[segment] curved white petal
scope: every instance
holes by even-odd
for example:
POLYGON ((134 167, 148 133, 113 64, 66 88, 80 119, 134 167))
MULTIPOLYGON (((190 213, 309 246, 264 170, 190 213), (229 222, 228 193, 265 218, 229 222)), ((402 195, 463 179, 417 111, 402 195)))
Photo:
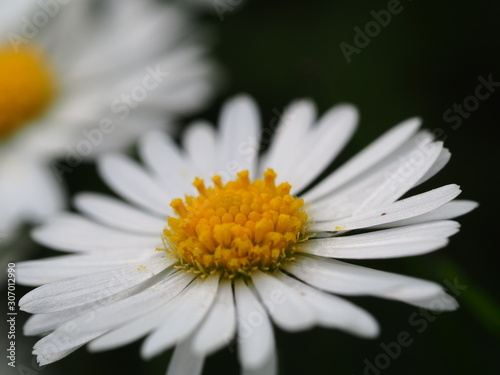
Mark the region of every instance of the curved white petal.
POLYGON ((434 162, 427 172, 417 181, 415 185, 419 185, 433 177, 436 174, 442 169, 444 168, 449 161, 451 157, 451 154, 448 149, 444 148, 443 148, 440 153, 438 157, 434 162))
POLYGON ((39 243, 56 249, 65 251, 90 252, 103 251, 117 249, 149 249, 153 250, 159 247, 163 247, 161 237, 158 236, 135 234, 112 229, 96 224, 89 220, 75 214, 65 213, 56 216, 47 221, 45 224, 35 229, 32 233, 32 237, 39 243))
POLYGON ((363 337, 372 338, 378 335, 379 331, 379 326, 377 322, 369 313, 344 299, 327 293, 322 292, 283 273, 279 272, 276 277, 295 291, 309 306, 315 312, 315 323, 323 327, 336 328, 363 337))
POLYGON ((392 153, 412 136, 415 134, 421 123, 420 118, 411 118, 395 126, 381 136, 337 169, 307 192, 300 196, 307 201, 312 201, 334 190, 370 168, 392 153))
POLYGON ((200 356, 208 355, 229 344, 234 336, 236 328, 236 314, 231 281, 227 279, 223 279, 218 290, 216 299, 211 309, 199 328, 193 333, 192 346, 192 350, 200 356))
POLYGON ((144 358, 148 359, 156 355, 188 337, 204 317, 214 301, 219 284, 220 275, 212 275, 200 282, 198 286, 190 288, 191 296, 186 293, 180 294, 180 300, 175 310, 171 311, 165 318, 165 322, 158 327, 152 334, 147 337, 141 349, 141 354, 144 358))
POLYGON ((319 120, 317 125, 314 126, 296 151, 296 165, 287 181, 292 185, 292 194, 296 194, 312 182, 333 160, 342 150, 351 137, 356 128, 359 115, 356 108, 350 105, 336 105, 322 116, 319 120))
POLYGON ((196 275, 183 272, 177 272, 173 272, 163 276, 160 280, 145 288, 141 291, 128 297, 104 307, 97 309, 94 313, 91 322, 87 322, 83 329, 86 331, 98 331, 104 329, 110 330, 136 319, 142 319, 142 317, 161 306, 178 295, 192 282, 196 275))
POLYGON ((235 296, 237 309, 238 323, 238 352, 241 365, 244 369, 257 370, 265 366, 271 358, 275 349, 274 337, 270 320, 264 308, 250 289, 245 284, 241 279, 235 280, 235 296))
POLYGON ((175 348, 169 363, 166 375, 201 375, 205 358, 206 357, 192 350, 192 337, 191 337, 179 343, 175 348))
POLYGON ((242 170, 249 170, 251 179, 256 177, 257 158, 260 144, 260 115, 253 99, 246 96, 238 96, 229 100, 222 108, 219 121, 220 129, 216 162, 217 162, 217 173, 226 181, 234 179, 236 173, 242 170))
POLYGON ((92 193, 80 193, 75 198, 74 203, 76 208, 83 213, 100 222, 120 230, 157 235, 161 236, 162 231, 166 224, 166 217, 160 218, 153 216, 114 198, 102 194, 92 193))
POLYGON ((429 223, 411 225, 399 228, 381 230, 369 233, 336 237, 315 239, 300 243, 296 245, 297 251, 326 257, 354 259, 370 259, 400 257, 417 255, 426 253, 437 249, 446 245, 448 237, 459 231, 459 223, 452 221, 437 221, 429 223))
POLYGON ((27 335, 35 335, 52 331, 66 323, 72 320, 78 322, 88 330, 94 327, 94 330, 119 325, 127 321, 127 316, 122 313, 124 310, 132 309, 141 313, 144 312, 145 305, 141 304, 142 309, 136 310, 136 302, 141 303, 151 303, 155 300, 155 296, 159 296, 162 298, 158 302, 164 303, 175 296, 188 284, 192 281, 195 275, 175 272, 175 268, 170 268, 156 278, 153 278, 135 288, 127 289, 112 296, 108 296, 85 304, 55 312, 44 314, 36 314, 29 319, 24 327, 24 333, 27 335), (115 314, 114 318, 107 320, 104 318, 110 312, 115 314), (98 311, 100 319, 96 319, 98 311))
POLYGON ((269 314, 276 325, 287 331, 298 331, 310 328, 314 325, 315 319, 314 312, 300 297, 295 291, 275 277, 259 271, 254 271, 252 274, 252 280, 261 299, 269 314))
POLYGON ((198 296, 201 285, 204 281, 199 279, 195 279, 179 294, 172 298, 166 298, 158 301, 159 305, 143 314, 140 319, 134 319, 111 330, 96 339, 89 344, 89 349, 93 351, 98 351, 107 350, 125 345, 132 342, 153 331, 162 325, 170 315, 174 313, 178 307, 182 306, 183 302, 190 299, 195 303, 197 299, 192 297, 198 296))
POLYGON ((156 256, 154 249, 124 249, 122 250, 114 250, 102 252, 93 252, 79 255, 68 255, 18 263, 17 268, 18 282, 24 285, 36 286, 67 278, 77 277, 99 272, 106 271, 111 272, 115 269, 128 265, 132 265, 156 256))
POLYGON ((138 318, 140 319, 144 313, 155 307, 154 303, 158 302, 157 298, 171 298, 170 293, 174 294, 180 292, 185 286, 189 282, 189 278, 183 277, 176 274, 159 282, 156 286, 160 291, 156 290, 156 294, 153 287, 133 296, 102 308, 96 307, 94 312, 80 316, 59 326, 55 331, 42 339, 35 346, 35 350, 39 355, 39 360, 41 359, 47 363, 54 361, 66 355, 66 350, 73 350, 81 346, 116 326, 131 319, 138 318), (137 309, 138 305, 142 309, 137 309))
POLYGON ((287 181, 293 171, 294 163, 296 159, 296 151, 303 141, 306 136, 316 117, 316 110, 315 106, 311 101, 305 100, 299 100, 292 103, 284 109, 282 114, 277 109, 273 109, 273 113, 277 116, 271 119, 269 128, 264 128, 263 133, 264 140, 269 143, 272 132, 275 130, 274 138, 267 152, 262 158, 259 164, 259 175, 269 168, 273 168, 278 175, 279 181, 287 181))
POLYGON ((133 203, 162 216, 166 216, 170 211, 169 203, 170 203, 169 197, 163 192, 151 176, 147 174, 143 168, 126 156, 119 154, 109 154, 99 159, 98 164, 100 175, 111 188, 117 193, 133 203))
POLYGON ((1 209, 0 222, 0 238, 5 241, 14 237, 14 233, 20 228, 22 222, 39 223, 61 210, 64 204, 65 196, 63 185, 56 179, 56 175, 40 160, 36 160, 31 156, 19 154, 17 151, 4 153, 0 144, 0 205, 1 209))
POLYGON ((216 152, 216 136, 214 128, 208 123, 201 121, 197 121, 189 126, 184 133, 183 141, 183 145, 190 158, 191 158, 198 169, 205 172, 204 178, 210 177, 210 174, 215 173, 216 169, 216 162, 215 158, 216 152))
POLYGON ((285 264, 282 268, 293 275, 307 283, 324 290, 345 295, 369 295, 398 300, 422 307, 427 307, 430 302, 436 299, 442 299, 445 303, 442 309, 455 309, 457 306, 455 301, 445 293, 442 287, 435 283, 406 276, 376 270, 350 264, 327 258, 315 258, 298 254, 296 261, 285 264))
POLYGON ((98 334, 93 333, 86 335, 78 335, 72 340, 61 340, 50 335, 46 336, 40 340, 34 345, 32 354, 36 355, 39 365, 43 366, 59 360, 70 354, 98 335, 98 334))
POLYGON ((275 348, 269 353, 269 358, 261 367, 254 369, 244 367, 242 370, 242 375, 276 375, 278 372, 278 363, 277 365, 278 360, 275 348))
POLYGON ((58 311, 85 304, 106 297, 111 296, 136 285, 150 278, 163 270, 175 262, 175 259, 169 259, 160 254, 150 259, 140 261, 132 265, 73 278, 58 281, 44 285, 26 294, 19 302, 19 306, 21 310, 33 313, 47 313, 58 311))
MULTIPOLYGON (((375 210, 368 211, 342 219, 327 221, 321 221, 311 224, 309 230, 313 232, 334 231, 343 231, 369 227, 401 220, 421 215, 436 209, 447 203, 460 194, 461 190, 457 185, 451 184, 416 195, 379 208, 375 210)), ((322 215, 326 216, 326 212, 322 215)))
MULTIPOLYGON (((174 269, 170 268, 160 275, 161 281, 153 278, 148 281, 148 285, 141 284, 136 288, 127 289, 112 296, 109 296, 92 301, 85 304, 51 313, 33 315, 27 322, 24 327, 24 335, 36 335, 52 331, 71 320, 82 321, 84 326, 89 330, 91 324, 95 327, 102 329, 101 323, 103 319, 96 320, 96 310, 101 317, 107 311, 115 309, 115 315, 112 320, 113 324, 120 324, 120 319, 123 320, 125 316, 116 312, 116 309, 129 308, 130 301, 136 301, 144 297, 147 302, 147 295, 159 295, 163 298, 172 298, 188 284, 196 276, 182 273, 175 273, 174 269), (121 301, 127 299, 127 303, 121 301)), ((135 304, 133 308, 137 311, 135 304)), ((165 302, 165 299, 159 302, 165 302)), ((105 326, 110 323, 106 322, 105 326)))
POLYGON ((159 131, 150 131, 140 138, 139 147, 141 158, 155 175, 165 189, 169 199, 167 203, 168 205, 171 199, 184 196, 184 194, 189 193, 194 189, 191 184, 194 179, 196 171, 194 171, 191 163, 186 156, 177 146, 169 136, 163 132, 159 131))
POLYGON ((477 202, 466 200, 454 200, 443 205, 442 206, 424 214, 401 220, 379 225, 371 228, 381 228, 405 226, 410 225, 434 221, 452 219, 465 214, 473 210, 478 206, 477 202))
MULTIPOLYGON (((432 142, 432 135, 426 132, 420 132, 402 145, 396 151, 385 158, 360 175, 359 175, 332 192, 311 203, 311 209, 329 209, 331 218, 331 213, 335 214, 334 218, 343 217, 391 203, 395 201, 411 188, 431 166, 438 156, 442 147, 442 142, 432 142)), ((324 217, 318 216, 316 220, 324 220, 324 217)))

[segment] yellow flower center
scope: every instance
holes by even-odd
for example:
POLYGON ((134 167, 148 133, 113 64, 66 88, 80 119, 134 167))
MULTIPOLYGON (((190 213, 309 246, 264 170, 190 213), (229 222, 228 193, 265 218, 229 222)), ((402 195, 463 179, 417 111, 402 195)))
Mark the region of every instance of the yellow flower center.
POLYGON ((286 183, 275 186, 276 173, 269 168, 264 174, 264 178, 250 183, 248 170, 240 172, 236 180, 223 184, 219 175, 213 176, 214 187, 205 187, 204 181, 197 178, 193 184, 199 192, 198 197, 186 196, 184 201, 176 198, 170 203, 179 217, 169 217, 168 222, 169 228, 164 230, 166 251, 177 256, 183 265, 205 274, 217 271, 228 277, 232 277, 239 274, 247 274, 255 269, 274 271, 283 261, 291 258, 294 251, 294 244, 305 239, 307 215, 303 210, 303 200, 290 195, 290 184, 286 183))
POLYGON ((0 141, 4 140, 18 130, 27 124, 31 120, 42 113, 48 106, 54 96, 55 88, 53 77, 42 55, 35 50, 30 48, 26 48, 16 52, 12 49, 8 47, 0 48, 0 141))

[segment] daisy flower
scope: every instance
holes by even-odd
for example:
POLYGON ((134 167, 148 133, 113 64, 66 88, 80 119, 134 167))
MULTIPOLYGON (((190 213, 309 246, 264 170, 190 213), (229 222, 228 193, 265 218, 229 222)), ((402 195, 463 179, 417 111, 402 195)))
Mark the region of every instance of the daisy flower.
POLYGON ((186 114, 199 108, 208 99, 211 89, 212 63, 206 60, 199 38, 186 14, 173 6, 163 6, 152 1, 120 0, 98 1, 45 1, 17 0, 0 1, 0 239, 9 241, 23 221, 36 221, 62 208, 63 196, 59 181, 79 163, 101 152, 123 148, 147 129, 164 127, 168 117, 186 114), (50 162, 58 158, 62 163, 50 162))
POLYGON ((450 219, 473 209, 475 202, 453 200, 461 191, 455 184, 399 199, 410 190, 430 178, 445 165, 451 154, 426 131, 418 131, 420 120, 415 117, 394 127, 317 184, 311 184, 337 156, 354 131, 358 116, 354 106, 338 105, 316 120, 315 106, 309 101, 295 101, 285 110, 280 120, 261 132, 258 110, 252 100, 243 95, 230 100, 221 111, 219 132, 205 122, 195 122, 185 133, 181 149, 166 135, 156 130, 143 136, 138 147, 145 167, 121 154, 110 154, 99 159, 99 172, 108 185, 129 203, 104 195, 84 192, 76 197, 75 206, 82 214, 67 213, 58 215, 32 233, 40 244, 74 254, 18 264, 19 282, 38 287, 19 301, 20 309, 34 314, 24 327, 27 335, 48 334, 33 346, 39 362, 44 365, 59 360, 85 344, 94 352, 118 347, 146 336, 141 353, 147 359, 175 346, 168 374, 200 374, 204 358, 236 338, 240 362, 245 374, 275 374, 277 363, 272 323, 287 331, 299 331, 315 326, 335 328, 366 338, 375 337, 379 330, 376 320, 365 310, 340 297, 366 295, 401 301, 412 305, 440 311, 456 309, 457 303, 437 283, 351 264, 343 259, 375 259, 420 255, 445 246, 449 237, 458 231, 458 223, 450 219), (259 152, 260 143, 269 143, 265 151, 259 152))

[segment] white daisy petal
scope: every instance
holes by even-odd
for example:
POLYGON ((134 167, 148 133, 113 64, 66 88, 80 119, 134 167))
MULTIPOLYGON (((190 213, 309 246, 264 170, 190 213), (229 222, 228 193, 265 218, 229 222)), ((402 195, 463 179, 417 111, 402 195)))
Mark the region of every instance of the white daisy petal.
POLYGON ((405 162, 403 170, 399 169, 392 175, 385 176, 386 179, 384 183, 372 192, 367 197, 355 210, 354 214, 382 206, 386 204, 394 202, 410 189, 415 186, 420 179, 429 169, 433 165, 440 154, 443 146, 442 142, 435 142, 427 145, 410 156, 405 162))
POLYGON ((438 208, 453 199, 460 194, 460 190, 458 186, 452 184, 404 199, 373 211, 369 211, 353 216, 347 218, 330 221, 322 221, 314 223, 310 226, 309 230, 313 232, 320 231, 343 231, 369 227, 382 224, 405 219, 424 214, 438 208))
POLYGON ((102 252, 94 252, 81 255, 70 255, 50 258, 41 260, 29 261, 18 263, 17 268, 18 282, 23 285, 30 285, 34 286, 48 283, 67 278, 82 276, 107 270, 109 271, 127 265, 132 265, 142 260, 146 260, 155 256, 150 249, 145 248, 143 249, 132 249, 114 250, 102 252))
MULTIPOLYGON (((153 311, 175 297, 187 287, 197 275, 174 271, 166 275, 160 280, 154 283, 149 287, 139 292, 110 305, 98 309, 93 313, 92 321, 85 324, 85 331, 99 331, 105 329, 111 330, 136 319, 141 319, 150 312, 153 311), (138 310, 137 306, 142 306, 138 310)), ((91 343, 90 348, 96 349, 91 343)))
POLYGON ((163 215, 168 211, 170 200, 158 186, 151 176, 150 176, 134 162, 126 156, 116 154, 104 156, 100 159, 98 164, 100 175, 114 191, 128 200, 150 211, 163 215))
POLYGON ((275 348, 273 348, 273 349, 269 354, 270 356, 268 360, 264 363, 262 367, 256 368, 258 369, 243 368, 242 375, 275 375, 278 373, 277 364, 278 359, 277 357, 275 348))
POLYGON ((38 363, 41 366, 47 365, 63 358, 70 354, 82 346, 88 341, 95 337, 95 333, 90 335, 79 335, 73 340, 65 340, 61 342, 57 341, 52 342, 52 336, 47 336, 38 341, 34 346, 32 354, 36 355, 38 363))
MULTIPOLYGON (((427 281, 372 269, 325 258, 316 259, 308 256, 298 255, 298 261, 286 264, 281 268, 307 283, 322 289, 335 293, 346 295, 370 295, 397 300, 423 307, 427 307, 428 302, 446 295, 441 287, 437 284, 427 281)), ((450 302, 444 308, 455 309, 456 305, 450 302)))
MULTIPOLYGON (((142 315, 140 319, 136 319, 104 334, 91 342, 88 346, 91 351, 100 351, 113 349, 130 343, 148 334, 162 324, 170 312, 177 307, 179 296, 175 296, 178 298, 169 299, 157 308, 142 315)), ((189 285, 185 290, 189 292, 189 285)))
POLYGON ((76 208, 80 211, 94 219, 104 224, 121 230, 156 235, 161 234, 166 224, 166 220, 146 213, 121 201, 102 194, 88 193, 81 193, 76 196, 74 203, 76 208))
POLYGON ((168 369, 166 375, 176 375, 180 374, 185 375, 201 375, 205 358, 205 356, 199 354, 193 351, 192 346, 192 338, 188 338, 177 345, 174 350, 172 357, 169 363, 168 369))
POLYGON ((23 334, 26 336, 30 336, 41 335, 54 330, 61 324, 78 315, 73 312, 74 309, 68 309, 72 311, 66 311, 46 314, 36 314, 31 316, 26 322, 23 328, 23 334))
MULTIPOLYGON (((311 209, 314 210, 319 207, 323 209, 330 208, 329 213, 327 217, 331 219, 351 215, 363 209, 374 208, 378 205, 388 204, 393 202, 414 186, 415 182, 424 174, 438 156, 442 146, 440 142, 432 143, 432 135, 426 132, 420 132, 401 146, 391 155, 375 165, 367 171, 346 183, 342 187, 311 203, 311 209)), ((317 217, 317 220, 322 220, 322 217, 317 217)))
POLYGON ((346 300, 333 295, 322 292, 283 273, 279 272, 276 277, 291 288, 295 290, 298 294, 314 311, 317 324, 324 327, 340 329, 359 336, 371 338, 377 336, 379 332, 379 327, 377 322, 369 313, 346 300))
POLYGON ((220 275, 212 275, 204 280, 200 280, 199 286, 189 289, 194 293, 191 295, 183 294, 175 310, 165 317, 165 322, 154 331, 145 341, 141 350, 141 353, 144 358, 148 359, 156 355, 188 337, 204 317, 212 304, 215 298, 219 282, 220 275))
POLYGON ((223 279, 219 288, 216 299, 211 309, 202 323, 199 329, 194 333, 192 341, 192 350, 200 356, 208 355, 229 344, 234 336, 236 328, 236 315, 231 282, 227 279, 223 279))
POLYGON ((268 168, 272 168, 276 171, 279 171, 279 178, 284 181, 288 181, 288 178, 291 174, 295 165, 296 150, 300 145, 307 134, 308 129, 312 126, 316 116, 316 109, 314 103, 304 100, 291 103, 282 113, 272 111, 280 117, 271 119, 271 129, 264 129, 264 136, 269 139, 271 131, 275 128, 277 123, 276 133, 269 149, 266 154, 261 160, 259 167, 259 174, 261 174, 268 168))
POLYGON ((421 123, 420 118, 412 118, 399 124, 385 133, 323 180, 316 185, 310 190, 301 196, 304 200, 312 201, 330 192, 359 175, 393 152, 411 137, 415 134, 421 123))
POLYGON ((174 93, 172 89, 163 95, 159 91, 156 100, 151 100, 151 109, 164 108, 174 115, 178 116, 195 110, 206 101, 207 95, 211 90, 212 84, 206 79, 201 79, 196 75, 200 75, 198 71, 184 78, 184 82, 172 85, 175 86, 181 86, 180 88, 176 89, 174 93))
POLYGON ((1 209, 0 222, 0 238, 4 240, 15 237, 14 235, 23 221, 28 220, 33 223, 39 223, 60 211, 63 207, 64 189, 54 178, 52 171, 39 160, 33 160, 33 156, 21 155, 4 156, 3 147, 0 143, 0 205, 1 209))
POLYGON ((126 232, 115 230, 96 224, 89 220, 74 214, 66 213, 55 216, 46 222, 46 223, 32 232, 32 237, 41 244, 65 251, 79 251, 90 252, 117 249, 146 248, 154 249, 158 247, 162 247, 161 238, 157 236, 133 234, 126 232))
POLYGON ((338 155, 352 135, 355 130, 359 115, 358 114, 356 108, 350 105, 337 105, 323 115, 307 137, 301 144, 301 148, 296 151, 296 155, 300 157, 300 161, 288 179, 288 182, 292 184, 292 193, 296 193, 304 188, 327 167, 334 158, 338 155))
POLYGON ((451 154, 448 149, 444 148, 443 148, 440 153, 438 157, 434 162, 427 172, 420 178, 420 180, 416 182, 416 185, 419 185, 433 177, 436 174, 443 168, 444 168, 450 159, 451 158, 451 154))
POLYGON ((244 283, 241 279, 235 280, 235 296, 237 309, 238 323, 238 352, 240 361, 244 369, 254 370, 258 370, 265 366, 271 358, 275 348, 274 337, 271 324, 268 316, 264 308, 253 293, 244 283))
MULTIPOLYGON (((169 298, 165 300, 160 300, 160 305, 154 308, 153 310, 141 315, 141 319, 135 319, 114 329, 98 338, 89 344, 89 348, 94 351, 108 350, 114 348, 125 345, 138 339, 161 326, 170 315, 177 311, 177 309, 189 300, 190 296, 199 295, 199 291, 203 280, 196 279, 185 288, 181 294, 177 295, 173 298, 169 298)), ((194 299, 191 303, 197 303, 194 299)))
POLYGON ((146 304, 152 305, 154 300, 163 304, 174 297, 192 281, 195 276, 194 274, 176 273, 174 269, 170 268, 161 274, 162 280, 150 279, 151 285, 145 285, 123 291, 117 294, 96 300, 83 305, 59 311, 46 314, 38 314, 29 319, 24 328, 25 335, 34 335, 48 332, 55 329, 65 323, 74 320, 70 325, 75 323, 80 324, 88 331, 92 329, 95 331, 116 326, 128 321, 130 314, 133 314, 133 310, 142 314, 145 310, 146 304), (136 304, 140 304, 142 309, 136 309, 136 304), (110 319, 105 318, 111 315, 110 319), (129 315, 124 315, 125 311, 129 315), (99 319, 95 319, 98 315, 99 319))
POLYGON ((456 310, 459 306, 457 301, 451 296, 445 292, 446 291, 441 290, 430 296, 421 298, 408 298, 404 300, 404 302, 423 308, 431 310, 440 312, 445 311, 451 311, 456 310))
POLYGON ((424 214, 409 218, 375 226, 371 229, 379 228, 396 227, 435 221, 442 220, 452 219, 470 212, 478 206, 477 202, 465 200, 454 200, 447 203, 438 208, 424 214))
MULTIPOLYGON (((216 137, 214 128, 210 124, 200 121, 190 125, 190 126, 186 131, 183 140, 183 145, 187 152, 200 171, 204 171, 206 173, 214 173, 216 170, 216 163, 215 159, 216 151, 216 137)), ((209 175, 204 178, 210 177, 209 175)))
POLYGON ((393 258, 420 255, 428 253, 444 247, 448 244, 448 240, 444 238, 431 238, 422 240, 418 239, 412 239, 391 244, 383 245, 371 245, 354 249, 350 248, 346 249, 342 248, 338 248, 334 250, 322 248, 312 248, 307 251, 303 251, 306 253, 335 258, 340 259, 372 259, 393 258))
POLYGON ((165 269, 175 261, 175 259, 169 259, 159 254, 158 256, 147 260, 143 260, 132 265, 79 277, 70 278, 43 285, 27 294, 19 301, 19 306, 23 311, 39 313, 46 313, 63 310, 109 296, 136 285, 146 280, 165 269))
MULTIPOLYGON (((44 334, 53 331, 66 322, 81 316, 87 316, 89 322, 92 318, 93 310, 99 305, 93 302, 85 306, 79 306, 61 311, 44 314, 36 314, 31 316, 27 321, 23 328, 23 334, 27 336, 32 336, 44 334)), ((110 303, 115 301, 113 299, 109 299, 110 303)))
POLYGON ((435 250, 446 245, 448 237, 459 231, 459 223, 452 221, 436 221, 436 222, 412 225, 399 228, 382 230, 365 234, 327 238, 321 238, 300 243, 296 245, 297 251, 326 257, 354 259, 367 259, 390 258, 419 255, 435 250))
POLYGON ((217 173, 226 181, 233 179, 238 171, 245 170, 249 170, 251 178, 255 178, 256 173, 257 159, 260 141, 259 131, 260 121, 260 115, 253 100, 246 96, 238 96, 225 104, 221 111, 220 118, 220 138, 218 142, 219 149, 217 153, 217 173))
POLYGON ((275 324, 284 330, 289 331, 298 331, 310 328, 314 325, 314 312, 310 308, 293 289, 282 283, 278 278, 271 276, 259 271, 252 272, 252 280, 260 297, 268 312, 275 324))
MULTIPOLYGON (((83 320, 87 329, 91 323, 100 329, 102 328, 95 319, 96 315, 96 310, 99 309, 99 314, 103 314, 108 308, 100 309, 112 305, 122 300, 137 295, 141 295, 149 290, 147 285, 140 285, 136 288, 127 289, 114 295, 98 299, 82 305, 60 311, 43 314, 37 314, 30 318, 24 328, 25 335, 35 335, 51 331, 64 323, 77 318, 83 320)), ((184 286, 179 286, 183 281, 178 282, 177 277, 182 275, 176 275, 171 267, 162 273, 163 281, 158 281, 154 279, 149 280, 152 284, 151 290, 156 291, 163 282, 168 283, 168 286, 161 287, 167 290, 164 294, 168 293, 171 298, 195 277, 192 275, 183 275, 188 278, 184 286)), ((117 316, 123 319, 124 315, 120 313, 114 317, 113 322, 118 322, 117 316)), ((143 297, 133 297, 137 299, 143 297)), ((133 301, 136 299, 128 299, 133 301)))
MULTIPOLYGON (((180 197, 194 188, 190 185, 195 177, 194 171, 190 162, 174 143, 172 139, 164 133, 159 131, 153 131, 145 134, 140 140, 139 149, 142 159, 150 169, 158 178, 162 186, 169 194, 168 204, 172 198, 180 197)), ((163 214, 166 209, 162 209, 163 214)))
POLYGON ((1 26, 0 41, 2 44, 7 42, 8 38, 4 38, 8 35, 8 32, 19 31, 18 29, 20 26, 22 17, 31 12, 31 10, 36 6, 29 0, 20 0, 13 2, 2 2, 2 11, 0 14, 0 24, 1 26))
MULTIPOLYGON (((134 319, 125 324, 121 324, 119 327, 115 328, 93 341, 89 345, 89 349, 93 351, 98 351, 107 350, 122 346, 132 342, 140 338, 154 330, 163 324, 168 316, 179 307, 183 299, 189 298, 188 296, 198 292, 200 281, 196 279, 184 289, 181 294, 170 296, 171 298, 160 300, 157 306, 153 300, 150 305, 151 310, 142 314, 140 319, 134 319)), ((102 322, 99 321, 95 323, 99 326, 102 322)))
POLYGON ((102 308, 98 308, 90 314, 81 315, 75 319, 67 322, 59 326, 55 331, 38 342, 35 346, 36 351, 44 354, 39 354, 39 360, 42 359, 48 363, 59 358, 53 358, 59 353, 60 356, 65 356, 67 350, 74 350, 95 338, 101 335, 113 327, 134 318, 141 318, 142 314, 155 306, 150 306, 154 302, 158 303, 158 299, 151 297, 170 297, 169 292, 176 293, 181 291, 189 281, 189 278, 184 275, 175 275, 164 279, 154 286, 158 289, 151 288, 147 289, 141 293, 102 308), (57 350, 53 353, 53 346, 57 346, 57 350), (140 303, 141 309, 135 307, 140 303), (105 320, 109 324, 102 324, 105 320), (50 358, 46 353, 51 353, 50 358), (161 290, 159 294, 157 289, 161 290))
POLYGON ((112 23, 112 27, 107 27, 108 35, 101 36, 99 39, 93 38, 91 43, 87 40, 82 43, 80 50, 85 48, 95 53, 83 53, 81 59, 75 62, 73 69, 74 73, 85 71, 88 76, 74 77, 78 79, 89 79, 88 75, 104 75, 113 74, 118 70, 122 70, 122 75, 126 75, 127 71, 134 68, 136 64, 142 63, 146 60, 153 60, 158 51, 158 47, 153 38, 159 34, 163 35, 165 46, 170 44, 168 38, 180 37, 179 33, 186 24, 186 16, 172 7, 159 7, 150 2, 143 2, 143 4, 135 4, 130 1, 123 1, 109 0, 101 8, 101 13, 111 13, 115 15, 111 19, 107 17, 96 25, 92 35, 97 37, 96 32, 102 32, 102 25, 106 20, 108 24, 112 23), (118 55, 128 55, 127 64, 121 63, 112 57, 118 55), (129 54, 130 49, 140 49, 141 54, 129 54), (128 32, 131 22, 134 26, 134 32, 128 32), (126 38, 119 38, 119 31, 126 38), (110 48, 110 41, 114 41, 113 48, 110 48))

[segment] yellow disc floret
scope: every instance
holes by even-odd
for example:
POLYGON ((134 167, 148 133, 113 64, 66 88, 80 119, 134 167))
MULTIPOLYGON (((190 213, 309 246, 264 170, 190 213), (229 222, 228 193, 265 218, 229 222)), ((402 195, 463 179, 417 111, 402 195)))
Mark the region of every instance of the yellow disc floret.
POLYGON ((168 228, 164 230, 166 250, 178 257, 183 265, 204 273, 217 271, 230 277, 240 274, 248 274, 252 269, 274 270, 284 261, 290 258, 294 251, 294 244, 305 239, 305 225, 308 216, 303 210, 303 200, 290 195, 291 186, 287 183, 275 185, 276 173, 269 168, 264 174, 264 178, 250 183, 248 170, 240 172, 236 180, 223 184, 219 175, 213 176, 214 187, 206 187, 203 180, 197 178, 193 184, 199 192, 198 197, 186 196, 184 201, 176 198, 170 203, 179 217, 169 217, 168 228))
POLYGON ((54 96, 55 87, 52 75, 42 55, 33 49, 27 48, 16 51, 8 47, 4 48, 0 47, 0 141, 5 139, 21 128, 34 118, 42 113, 48 106, 54 96))

